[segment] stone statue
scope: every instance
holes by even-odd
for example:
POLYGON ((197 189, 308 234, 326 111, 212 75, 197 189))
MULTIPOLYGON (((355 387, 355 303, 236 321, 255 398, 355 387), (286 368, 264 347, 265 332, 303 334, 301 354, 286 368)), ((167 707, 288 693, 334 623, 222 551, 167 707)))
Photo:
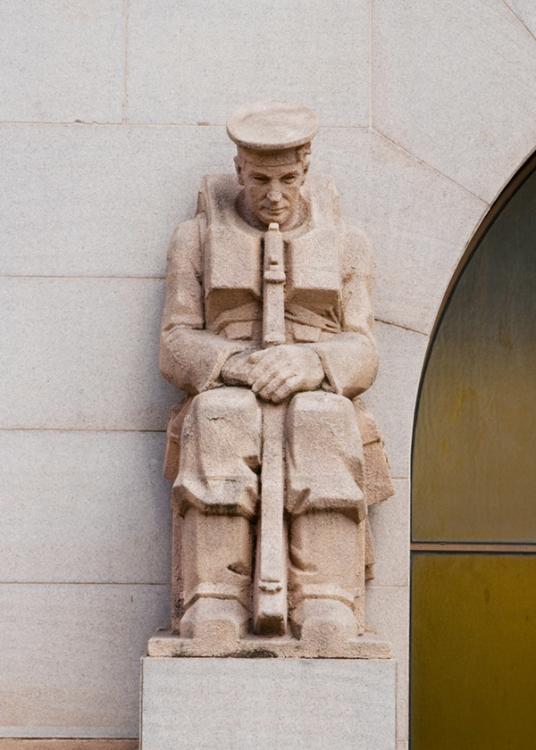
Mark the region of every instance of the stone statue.
POLYGON ((243 643, 263 645, 277 655, 342 656, 383 654, 359 647, 365 628, 365 580, 372 575, 373 552, 367 508, 393 494, 383 446, 373 419, 358 398, 375 380, 378 361, 372 326, 371 290, 373 266, 366 236, 342 223, 336 190, 330 180, 307 177, 312 143, 318 127, 316 115, 309 109, 276 102, 243 107, 228 120, 227 132, 237 146, 236 175, 204 177, 195 218, 178 225, 171 241, 161 339, 162 375, 188 395, 170 417, 165 475, 173 481, 176 609, 170 636, 174 648, 153 645, 153 655, 245 653, 243 643))

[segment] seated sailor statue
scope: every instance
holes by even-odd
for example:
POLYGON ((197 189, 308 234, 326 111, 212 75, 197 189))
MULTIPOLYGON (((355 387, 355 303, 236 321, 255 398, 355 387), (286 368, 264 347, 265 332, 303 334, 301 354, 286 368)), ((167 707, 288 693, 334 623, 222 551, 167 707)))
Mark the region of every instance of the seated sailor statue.
POLYGON ((307 108, 278 103, 244 106, 230 117, 226 130, 237 147, 236 174, 203 178, 196 217, 177 226, 169 248, 166 296, 161 335, 161 369, 164 377, 188 394, 169 420, 165 475, 173 481, 173 501, 178 522, 175 526, 176 582, 179 604, 173 626, 182 638, 239 640, 248 634, 332 643, 350 641, 365 630, 365 580, 372 575, 373 552, 367 507, 393 494, 383 446, 373 419, 358 398, 373 384, 379 364, 372 329, 371 289, 373 265, 366 236, 342 222, 335 186, 327 179, 308 177, 311 144, 318 128, 316 115, 307 108))

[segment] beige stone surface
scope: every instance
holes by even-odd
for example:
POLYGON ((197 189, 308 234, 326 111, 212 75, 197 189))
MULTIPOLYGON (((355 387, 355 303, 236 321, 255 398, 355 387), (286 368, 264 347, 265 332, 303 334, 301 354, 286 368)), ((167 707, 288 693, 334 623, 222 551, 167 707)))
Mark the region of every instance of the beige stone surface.
POLYGON ((427 0, 386 0, 374 4, 373 23, 373 125, 417 156, 486 200, 492 200, 533 148, 536 141, 536 41, 518 21, 503 2, 468 2, 462 1, 432 3, 427 0))
POLYGON ((139 745, 138 740, 110 739, 92 739, 88 740, 72 739, 23 739, 19 738, 13 739, 6 738, 0 740, 0 750, 138 750, 139 745))
POLYGON ((409 548, 410 502, 409 481, 405 479, 394 479, 393 483, 395 490, 395 494, 388 502, 373 506, 370 510, 370 519, 375 545, 376 561, 374 567, 374 584, 378 586, 406 586, 409 582, 409 548))
POLYGON ((366 0, 333 0, 328 4, 318 0, 302 0, 272 3, 267 0, 252 3, 247 0, 186 0, 178 4, 172 0, 129 0, 129 56, 128 113, 131 121, 223 124, 229 112, 246 101, 264 100, 303 101, 317 111, 326 125, 368 125, 368 87, 369 5, 366 0), (312 75, 312 71, 320 69, 322 75, 312 75))
POLYGON ((233 147, 222 128, 162 128, 76 125, 70 127, 0 125, 0 161, 9 190, 0 192, 0 210, 6 251, 0 254, 0 274, 80 276, 152 276, 165 274, 165 248, 176 222, 193 214, 201 174, 227 170, 233 154, 233 147))
MULTIPOLYGON (((379 271, 375 307, 377 317, 428 333, 451 273, 485 205, 438 173, 437 169, 489 200, 535 142, 533 45, 521 21, 534 31, 532 0, 507 0, 520 20, 505 21, 509 12, 502 0, 442 3, 372 2, 375 28, 371 60, 366 56, 367 43, 353 44, 367 29, 366 21, 339 49, 341 23, 318 44, 303 45, 306 62, 283 82, 320 111, 323 122, 344 126, 321 131, 315 142, 315 170, 333 175, 341 191, 346 218, 364 225, 373 242, 379 271), (410 155, 364 128, 346 127, 356 122, 367 125, 365 99, 372 96, 373 124, 414 153, 410 155), (364 87, 371 61, 374 69, 374 89, 364 87)), ((0 192, 4 246, 0 252, 0 274, 163 275, 164 245, 174 223, 192 214, 200 174, 227 171, 232 150, 221 127, 166 127, 25 125, 0 125, 0 160, 7 189, 0 192)), ((5 54, 1 118, 42 120, 86 117, 104 122, 120 116, 116 69, 125 52, 116 34, 117 3, 37 2, 3 3, 0 36, 5 54), (69 13, 85 18, 104 5, 105 11, 83 36, 64 34, 69 13)), ((257 70, 268 71, 264 85, 268 88, 288 71, 280 62, 293 51, 262 56, 279 44, 261 3, 247 5, 253 19, 241 28, 226 5, 198 4, 186 27, 191 30, 198 11, 208 10, 189 38, 198 56, 188 53, 181 72, 171 63, 180 57, 176 20, 179 4, 129 0, 131 37, 129 53, 131 110, 146 121, 166 117, 196 122, 210 110, 221 124, 228 105, 227 93, 241 79, 226 62, 239 40, 240 66, 252 80, 257 70), (200 63, 208 52, 202 44, 213 18, 219 22, 210 32, 219 42, 208 51, 217 62, 206 73, 200 63), (177 93, 177 81, 194 71, 200 73, 177 93)), ((41 359, 38 374, 29 382, 30 422, 42 407, 36 393, 44 389, 46 399, 66 391, 54 408, 78 425, 82 397, 84 426, 104 424, 110 413, 114 424, 153 424, 142 406, 132 419, 132 404, 112 393, 105 377, 86 380, 83 386, 64 389, 51 360, 41 359)), ((407 477, 410 434, 406 394, 393 387, 397 375, 385 361, 390 339, 381 344, 383 326, 377 326, 383 364, 370 402, 387 439, 394 474, 407 477), (396 417, 399 401, 405 418, 396 417)), ((15 358, 16 375, 3 376, 2 405, 22 396, 13 384, 33 363, 33 345, 15 358)), ((418 357, 410 334, 406 365, 399 339, 394 338, 396 366, 413 382, 418 378, 418 357)), ((281 3, 301 37, 313 32, 320 39, 326 24, 317 22, 302 29, 303 4, 281 3)), ((153 361, 122 357, 128 332, 118 346, 119 369, 126 365, 131 379, 152 371, 153 361)), ((2 304, 11 317, 0 333, 3 364, 5 334, 35 296, 22 294, 17 312, 2 304)), ((80 369, 93 371, 93 339, 86 334, 80 356, 91 350, 80 369)), ((388 521, 395 512, 395 500, 372 515, 388 521)), ((357 4, 329 4, 355 17, 357 4)), ((66 354, 59 359, 66 373, 77 363, 66 354)), ((124 681, 129 691, 135 690, 137 674, 124 681)), ((87 628, 102 626, 88 611, 87 628)), ((127 282, 134 298, 139 293, 136 280, 127 282)), ((382 580, 382 561, 378 558, 376 582, 382 580)), ((37 340, 48 335, 46 326, 38 327, 37 340)), ((306 3, 307 20, 318 4, 306 3)), ((148 353, 154 336, 139 348, 148 353)), ((252 97, 265 93, 256 82, 252 97)), ((64 325, 59 314, 50 325, 64 325)), ((22 489, 14 499, 22 505, 22 489)), ((400 549, 390 548, 396 560, 400 549)))
POLYGON ((165 625, 168 615, 168 587, 140 585, 64 585, 0 584, 0 641, 3 645, 2 666, 0 673, 0 737, 83 738, 134 738, 138 735, 139 659, 145 652, 148 636, 156 627, 165 625))
POLYGON ((0 278, 0 347, 5 376, 0 379, 0 428, 96 429, 133 429, 160 430, 164 428, 169 404, 177 400, 177 394, 160 379, 158 372, 158 327, 163 289, 161 280, 83 279, 0 278))
POLYGON ((367 625, 372 631, 376 630, 391 641, 394 657, 397 662, 397 739, 404 739, 408 738, 409 705, 409 587, 392 587, 371 585, 368 590, 367 607, 367 625))
POLYGON ((312 171, 332 175, 341 193, 341 202, 346 219, 365 229, 371 240, 376 267, 376 283, 373 309, 377 318, 423 332, 430 332, 445 291, 468 240, 487 208, 483 202, 381 136, 372 132, 359 129, 326 129, 321 130, 316 140, 312 171))
POLYGON ((507 4, 520 20, 532 34, 534 36, 536 36, 536 6, 532 0, 506 0, 507 4))
POLYGON ((411 438, 417 394, 425 355, 429 341, 427 336, 393 325, 377 323, 375 329, 381 364, 376 382, 367 394, 365 399, 367 406, 375 415, 385 440, 392 476, 399 478, 408 478, 410 469, 411 438))
POLYGON ((161 475, 164 435, 160 433, 110 432, 82 432, 47 430, 0 431, 0 454, 3 460, 2 481, 0 488, 0 512, 4 526, 10 532, 0 535, 0 581, 39 582, 167 583, 169 579, 169 487, 161 475))
POLYGON ((84 0, 46 0, 24 0, 24 2, 3 2, 0 7, 0 120, 31 121, 77 121, 120 122, 122 114, 124 63, 124 27, 123 4, 120 0, 93 0, 89 3, 84 0))
POLYGON ((395 750, 395 663, 391 660, 321 659, 169 659, 147 658, 142 661, 142 750, 183 750, 200 749, 245 750, 251 748, 262 750, 324 750, 329 747, 345 750, 395 750))
POLYGON ((174 653, 213 656, 252 650, 243 644, 249 632, 264 637, 293 637, 296 642, 280 643, 278 655, 370 657, 356 642, 365 630, 365 578, 371 577, 373 557, 367 507, 393 494, 380 436, 373 419, 356 399, 375 382, 378 360, 372 329, 372 260, 366 236, 342 223, 335 186, 325 180, 307 180, 312 138, 316 131, 316 115, 306 107, 271 102, 244 106, 229 118, 227 131, 237 145, 236 174, 204 178, 196 218, 179 225, 170 243, 161 339, 160 365, 163 377, 189 394, 180 411, 173 410, 168 431, 166 474, 173 482, 173 499, 180 521, 174 525, 174 614, 171 626, 181 638, 172 647, 174 653))
POLYGON ((232 113, 227 122, 227 134, 236 145, 243 149, 266 151, 281 151, 280 157, 287 158, 290 149, 310 144, 318 132, 319 122, 316 113, 307 107, 300 105, 283 102, 271 102, 261 101, 256 103, 245 105, 232 113))
MULTIPOLYGON (((0 256, 0 272, 7 274, 67 275, 164 275, 166 258, 163 249, 177 220, 192 216, 201 173, 229 171, 233 149, 222 127, 139 128, 131 127, 17 127, 1 126, 0 154, 11 188, 0 195, 4 232, 10 251, 0 256)), ((378 317, 424 331, 431 329, 442 296, 469 236, 484 209, 483 203, 379 136, 360 129, 327 128, 316 137, 312 170, 319 174, 331 174, 342 192, 341 198, 346 219, 366 228, 372 241, 377 269, 375 310, 378 317)))

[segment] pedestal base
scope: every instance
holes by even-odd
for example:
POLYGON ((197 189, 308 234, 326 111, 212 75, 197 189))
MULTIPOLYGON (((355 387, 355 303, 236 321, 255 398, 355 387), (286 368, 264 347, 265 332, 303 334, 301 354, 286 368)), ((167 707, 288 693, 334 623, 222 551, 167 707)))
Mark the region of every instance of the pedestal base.
POLYGON ((376 634, 368 632, 348 642, 335 641, 336 643, 301 640, 289 636, 273 637, 266 637, 250 635, 232 642, 221 641, 216 645, 213 640, 205 644, 202 640, 183 638, 169 631, 158 631, 150 639, 148 645, 148 655, 155 657, 201 657, 205 656, 255 658, 339 658, 362 659, 386 659, 392 656, 390 644, 376 634))
POLYGON ((141 750, 275 750, 324 750, 329 747, 338 750, 395 750, 395 687, 396 663, 390 659, 282 659, 160 658, 146 657, 142 662, 141 750))

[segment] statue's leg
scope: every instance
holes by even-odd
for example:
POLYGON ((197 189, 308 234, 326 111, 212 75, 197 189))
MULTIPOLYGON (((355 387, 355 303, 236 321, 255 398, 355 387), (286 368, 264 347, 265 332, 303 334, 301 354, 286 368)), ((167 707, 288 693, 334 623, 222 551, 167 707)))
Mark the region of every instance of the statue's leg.
POLYGON ((183 600, 184 613, 180 622, 180 636, 221 640, 235 639, 246 633, 251 614, 252 534, 250 521, 242 516, 232 515, 217 515, 201 513, 197 508, 189 507, 182 521, 181 562, 183 600))
POLYGON ((364 630, 363 613, 365 564, 365 531, 366 505, 363 492, 363 449, 352 402, 342 396, 318 391, 296 395, 290 403, 287 416, 287 509, 290 515, 290 559, 289 582, 292 628, 299 637, 345 640, 364 630))
POLYGON ((217 639, 237 638, 246 631, 251 612, 252 533, 251 522, 257 507, 261 441, 261 418, 260 409, 252 392, 242 388, 222 388, 203 393, 195 397, 184 421, 181 438, 181 455, 179 472, 174 485, 174 498, 181 516, 181 566, 183 615, 180 624, 181 636, 217 639))
POLYGON ((201 393, 194 397, 183 423, 180 444, 180 467, 173 489, 174 497, 183 513, 186 507, 191 505, 206 513, 240 515, 250 519, 255 516, 258 497, 262 420, 261 410, 252 391, 237 387, 223 387, 201 393))
POLYGON ((290 616, 293 630, 298 637, 344 640, 354 637, 364 630, 365 524, 359 523, 342 513, 334 511, 313 511, 292 517, 291 521, 290 570, 291 611, 290 616))

